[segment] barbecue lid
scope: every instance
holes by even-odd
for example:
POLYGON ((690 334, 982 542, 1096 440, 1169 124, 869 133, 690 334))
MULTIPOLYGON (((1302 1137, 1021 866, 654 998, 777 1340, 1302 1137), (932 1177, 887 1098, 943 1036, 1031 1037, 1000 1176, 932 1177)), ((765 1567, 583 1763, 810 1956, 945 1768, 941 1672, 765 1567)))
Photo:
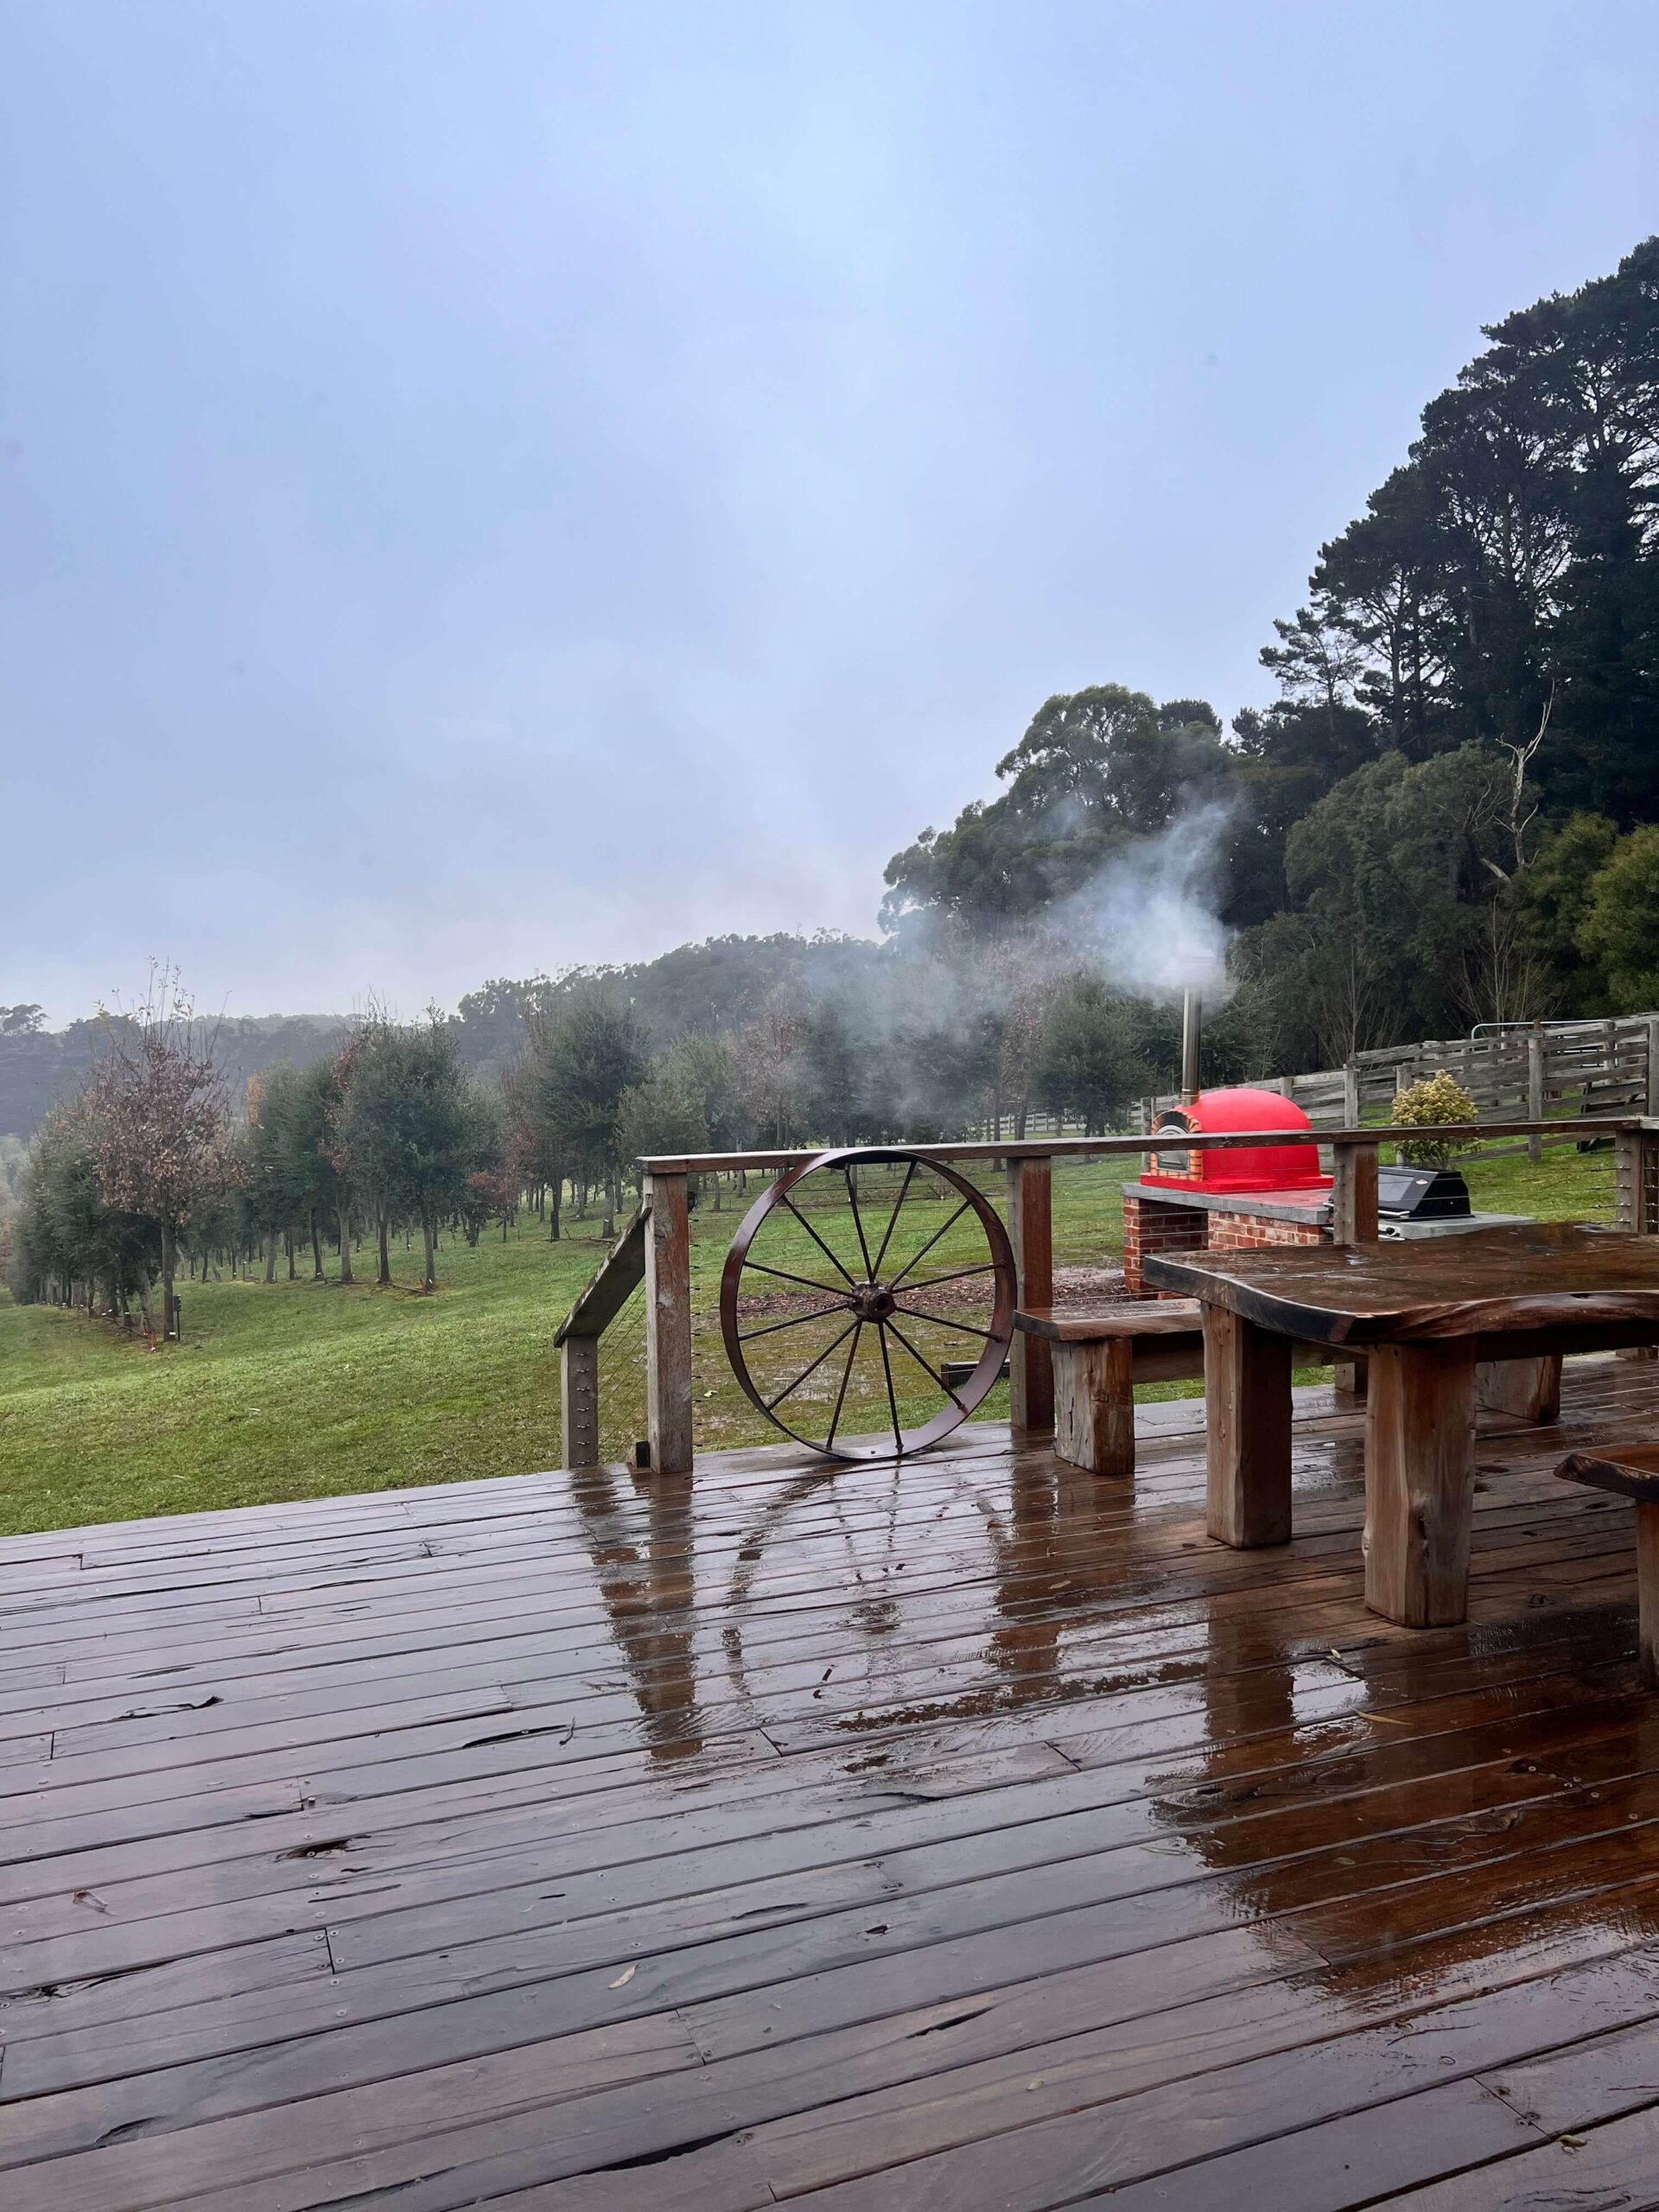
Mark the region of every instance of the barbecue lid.
POLYGON ((1460 1172, 1452 1167, 1378 1167, 1378 1213, 1387 1217, 1427 1219, 1468 1217, 1471 1210, 1466 1181, 1460 1172))

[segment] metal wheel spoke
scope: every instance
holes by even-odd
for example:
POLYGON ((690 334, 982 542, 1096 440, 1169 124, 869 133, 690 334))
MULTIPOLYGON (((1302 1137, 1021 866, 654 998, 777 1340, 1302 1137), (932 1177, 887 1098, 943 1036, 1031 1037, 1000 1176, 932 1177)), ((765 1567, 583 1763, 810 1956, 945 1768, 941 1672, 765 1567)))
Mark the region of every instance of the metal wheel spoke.
POLYGON ((804 1323, 849 1311, 847 1301, 842 1300, 834 1306, 816 1310, 812 1313, 789 1318, 739 1335, 739 1342, 747 1343, 772 1333, 801 1325, 804 1323))
POLYGON ((861 1255, 868 1280, 874 1281, 874 1271, 862 1225, 852 1166, 849 1163, 843 1166, 843 1174, 853 1215, 861 1255))
POLYGON ((914 1319, 923 1319, 944 1326, 975 1335, 987 1341, 991 1341, 994 1332, 939 1315, 902 1305, 896 1305, 896 1310, 914 1319))
POLYGON ((814 1290, 821 1294, 840 1299, 843 1294, 839 1286, 806 1278, 746 1258, 744 1268, 814 1290))
POLYGON ((912 1159, 909 1163, 874 1265, 871 1269, 872 1279, 878 1277, 912 1181, 916 1173, 917 1162, 912 1159))
POLYGON ((817 1245, 851 1287, 858 1287, 856 1281, 841 1261, 794 1205, 791 1198, 785 1193, 783 1204, 817 1245))
POLYGON ((960 1269, 936 1277, 912 1282, 907 1286, 908 1294, 912 1295, 931 1287, 995 1272, 994 1263, 988 1262, 977 1267, 960 1269))
POLYGON ((963 1402, 957 1392, 940 1372, 932 1366, 917 1349, 895 1322, 890 1322, 893 1333, 911 1357, 959 1408, 963 1402))
POLYGON ((895 1455, 901 1459, 904 1455, 903 1437, 899 1418, 890 1359, 887 1342, 887 1324, 878 1321, 877 1326, 895 1446, 895 1455))
POLYGON ((896 1290, 898 1286, 925 1255, 969 1209, 971 1201, 964 1199, 957 1210, 893 1279, 887 1287, 891 1290, 896 1290))
POLYGON ((826 1449, 833 1443, 841 1416, 861 1337, 863 1322, 855 1321, 853 1337, 826 1439, 826 1449))
POLYGON ((774 1397, 766 1402, 766 1409, 769 1413, 800 1387, 849 1335, 861 1325, 855 1319, 817 1357, 805 1370, 774 1397))

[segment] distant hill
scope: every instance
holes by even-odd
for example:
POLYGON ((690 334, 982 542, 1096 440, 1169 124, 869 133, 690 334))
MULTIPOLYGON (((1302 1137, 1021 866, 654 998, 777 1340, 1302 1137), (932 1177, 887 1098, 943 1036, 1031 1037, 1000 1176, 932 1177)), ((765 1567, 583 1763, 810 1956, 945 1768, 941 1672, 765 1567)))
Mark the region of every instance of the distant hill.
MULTIPOLYGON (((775 994, 853 993, 872 976, 881 954, 876 944, 827 933, 807 938, 782 933, 763 938, 730 936, 677 947, 646 963, 563 970, 554 978, 493 979, 462 998, 453 1021, 462 1058, 480 1071, 498 1075, 526 1042, 525 1016, 571 992, 600 987, 631 1001, 653 1046, 660 1048, 689 1031, 727 1034, 760 1011, 775 994)), ((36 1007, 0 1007, 0 1135, 28 1138, 55 1102, 74 1091, 97 1052, 101 1032, 98 1020, 81 1020, 54 1033, 42 1027, 36 1007)), ((349 1027, 348 1017, 334 1014, 226 1018, 218 1024, 215 1057, 238 1099, 250 1077, 277 1065, 304 1065, 336 1047, 349 1027)))
MULTIPOLYGON (((96 1020, 79 1020, 60 1032, 50 1032, 29 1019, 31 1009, 0 1008, 0 1134, 28 1138, 54 1103, 73 1092, 98 1051, 102 1029, 96 1020)), ((238 1098, 250 1077, 281 1063, 303 1064, 327 1052, 340 1041, 347 1026, 344 1017, 327 1014, 227 1018, 218 1023, 215 1057, 238 1098)))
POLYGON ((492 980, 461 998, 454 1021, 461 1055, 470 1066, 499 1073, 526 1041, 525 1020, 556 1006, 563 998, 595 988, 631 1005, 654 1049, 664 1048, 686 1033, 730 1034, 779 995, 806 1003, 828 995, 849 995, 870 982, 883 955, 877 943, 826 931, 810 938, 785 933, 762 937, 730 935, 677 947, 647 962, 567 969, 552 976, 492 980))

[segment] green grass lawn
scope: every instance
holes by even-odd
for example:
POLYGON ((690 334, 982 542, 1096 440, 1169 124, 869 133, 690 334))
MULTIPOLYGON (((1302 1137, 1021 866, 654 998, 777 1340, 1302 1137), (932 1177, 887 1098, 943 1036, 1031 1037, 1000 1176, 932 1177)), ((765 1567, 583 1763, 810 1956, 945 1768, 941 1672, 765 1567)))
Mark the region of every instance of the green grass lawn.
MULTIPOLYGON (((158 1352, 79 1314, 15 1306, 0 1293, 0 1532, 66 1528, 92 1522, 530 1471, 558 1464, 557 1323, 603 1254, 597 1220, 572 1222, 555 1245, 528 1213, 506 1241, 489 1231, 475 1249, 445 1240, 436 1296, 418 1296, 419 1252, 393 1251, 399 1287, 226 1281, 182 1286, 185 1342, 158 1352)), ((739 1215, 728 1192, 720 1212, 705 1201, 693 1215, 694 1333, 699 1449, 765 1440, 775 1433, 740 1394, 727 1366, 715 1314, 721 1264, 739 1215)), ((1553 1149, 1537 1167, 1521 1157, 1478 1164, 1467 1171, 1477 1206, 1556 1218, 1610 1219, 1612 1155, 1553 1149)), ((1065 1167, 1055 1176, 1055 1257, 1058 1266, 1115 1261, 1121 1249, 1120 1185, 1139 1166, 1126 1160, 1065 1167)), ((603 1448, 619 1456, 643 1427, 643 1308, 636 1297, 601 1350, 603 1448)), ((774 1249, 776 1263, 809 1274, 825 1266, 805 1231, 785 1227, 774 1249)), ((878 1377, 859 1370, 856 1427, 874 1428, 886 1414, 878 1377)), ((844 1207, 811 1215, 826 1240, 851 1256, 851 1221, 844 1207)), ((942 1243, 931 1264, 976 1256, 965 1228, 942 1243)), ((921 1339, 930 1357, 972 1350, 969 1338, 938 1333, 921 1339)), ((897 1378, 901 1419, 915 1418, 922 1395, 897 1378)), ((1006 1417, 1006 1387, 998 1387, 982 1409, 985 1418, 1006 1417)))

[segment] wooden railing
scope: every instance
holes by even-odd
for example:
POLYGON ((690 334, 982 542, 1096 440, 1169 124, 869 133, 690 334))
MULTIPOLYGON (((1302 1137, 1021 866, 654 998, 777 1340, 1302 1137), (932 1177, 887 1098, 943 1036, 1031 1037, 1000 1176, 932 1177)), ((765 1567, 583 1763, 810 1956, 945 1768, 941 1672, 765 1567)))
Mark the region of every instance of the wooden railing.
MULTIPOLYGON (((561 1363, 563 1465, 591 1465, 599 1456, 599 1341, 641 1281, 645 1283, 647 1447, 650 1469, 673 1476, 690 1473, 693 1456, 693 1377, 689 1181, 695 1175, 729 1172, 780 1170, 817 1156, 817 1147, 655 1156, 644 1160, 641 1205, 556 1334, 561 1363)), ((1347 1128, 1314 1133, 1333 1157, 1332 1234, 1337 1243, 1372 1243, 1377 1236, 1377 1167, 1381 1145, 1433 1140, 1461 1143, 1508 1135, 1573 1145, 1607 1137, 1615 1144, 1615 1222, 1646 1235, 1659 1233, 1659 1118, 1624 1116, 1548 1122, 1537 1119, 1452 1125, 1428 1131, 1418 1127, 1347 1128)), ((1056 1160, 1134 1156, 1148 1150, 1145 1136, 1125 1135, 915 1145, 902 1150, 945 1162, 1001 1160, 1007 1177, 1007 1218, 1022 1306, 1052 1302, 1052 1170, 1056 1160)), ((1052 1371, 1047 1344, 1020 1332, 1010 1349, 1010 1421, 1016 1434, 1041 1435, 1052 1429, 1052 1371)), ((1306 1128, 1183 1135, 1182 1150, 1242 1149, 1309 1141, 1306 1128)))

